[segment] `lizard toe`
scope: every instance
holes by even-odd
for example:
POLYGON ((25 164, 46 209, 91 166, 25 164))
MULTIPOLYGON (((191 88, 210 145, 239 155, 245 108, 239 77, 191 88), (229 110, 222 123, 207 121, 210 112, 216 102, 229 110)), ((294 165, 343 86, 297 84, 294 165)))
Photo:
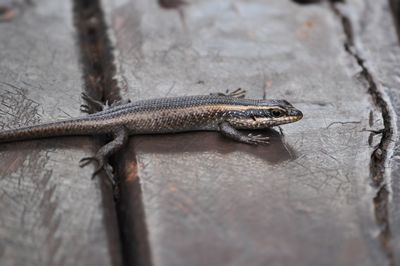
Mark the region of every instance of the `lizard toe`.
POLYGON ((252 140, 251 141, 256 143, 259 144, 269 144, 269 140, 270 138, 266 136, 264 136, 260 134, 254 134, 250 133, 249 135, 248 133, 248 137, 252 140))
POLYGON ((79 161, 79 165, 80 167, 84 167, 93 161, 97 161, 97 158, 95 157, 85 157, 83 158, 79 161))
POLYGON ((84 113, 91 113, 90 108, 88 105, 84 104, 83 103, 80 107, 80 111, 84 113))

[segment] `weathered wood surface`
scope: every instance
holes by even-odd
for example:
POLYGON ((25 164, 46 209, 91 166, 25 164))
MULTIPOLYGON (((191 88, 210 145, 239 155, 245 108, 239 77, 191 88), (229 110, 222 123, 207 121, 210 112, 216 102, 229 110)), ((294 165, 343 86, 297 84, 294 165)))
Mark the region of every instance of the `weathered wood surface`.
MULTIPOLYGON (((387 176, 379 172, 386 163, 384 159, 371 161, 375 146, 381 143, 380 135, 371 138, 369 130, 378 130, 383 127, 380 79, 374 81, 377 88, 372 90, 368 74, 378 75, 363 64, 352 39, 364 25, 356 17, 356 28, 350 35, 343 14, 327 3, 303 6, 287 1, 192 1, 182 9, 184 16, 179 16, 178 10, 161 8, 156 1, 132 0, 104 1, 116 44, 121 79, 127 84, 129 99, 140 99, 164 96, 203 94, 241 87, 247 89, 250 97, 285 98, 303 111, 306 117, 300 122, 284 127, 285 138, 275 137, 269 147, 251 147, 226 140, 213 133, 193 133, 165 136, 151 136, 135 137, 129 149, 136 151, 136 161, 125 163, 127 175, 124 186, 141 184, 143 206, 147 228, 150 261, 156 265, 384 265, 396 263, 392 255, 399 250, 393 247, 388 248, 384 220, 387 200, 379 195, 379 186, 385 183, 387 176)), ((384 14, 390 19, 390 9, 370 0, 367 7, 378 24, 376 14, 384 14)), ((124 201, 131 199, 137 201, 137 195, 126 195, 124 201)), ((353 7, 359 9, 364 7, 360 4, 353 7)), ((357 12, 349 13, 358 17, 357 12)), ((381 151, 386 158, 386 150, 381 151)))
POLYGON ((387 214, 383 213, 379 217, 382 228, 385 250, 388 255, 392 257, 393 265, 400 265, 400 259, 400 156, 398 130, 400 110, 400 85, 399 80, 400 54, 399 39, 400 14, 399 11, 400 3, 398 0, 386 1, 377 1, 369 0, 357 3, 350 3, 346 5, 340 5, 339 9, 343 15, 348 14, 355 14, 352 17, 348 16, 352 23, 356 43, 359 53, 370 69, 371 73, 375 75, 375 80, 382 92, 385 93, 388 100, 388 111, 386 119, 388 125, 384 128, 385 147, 389 158, 385 178, 382 183, 387 192, 383 189, 378 190, 377 197, 382 203, 388 205, 387 214), (385 200, 385 193, 392 193, 387 195, 385 200))
POLYGON ((205 265, 396 265, 400 263, 399 158, 396 117, 399 112, 399 40, 399 1, 331 1, 294 1, 268 0, 233 1, 192 0, 178 8, 172 8, 172 0, 101 0, 110 27, 108 33, 115 46, 115 64, 99 59, 100 65, 93 61, 99 53, 109 60, 107 36, 93 34, 93 29, 102 26, 98 19, 91 16, 91 8, 97 1, 82 2, 85 27, 74 24, 71 2, 43 0, 24 6, 32 1, 15 1, 15 16, 0 23, 0 128, 7 128, 79 115, 80 93, 83 88, 102 89, 101 81, 113 88, 103 88, 103 101, 118 97, 117 87, 122 88, 125 96, 134 100, 165 96, 205 94, 243 87, 251 98, 285 98, 305 113, 303 121, 283 127, 284 138, 274 131, 265 131, 272 139, 271 145, 255 147, 235 143, 214 133, 193 133, 159 136, 135 136, 125 151, 112 159, 121 178, 120 197, 114 211, 110 188, 89 179, 92 169, 78 167, 79 158, 92 154, 96 147, 91 138, 62 138, 0 145, 0 261, 1 265, 205 265), (79 66, 79 51, 87 40, 87 46, 84 69, 79 66), (112 77, 114 66, 120 83, 114 88, 112 77), (86 40, 77 34, 77 27, 82 27, 80 33, 92 33, 86 40), (314 4, 300 5, 293 2, 308 2, 314 4), (118 214, 118 226, 114 214, 115 210, 118 214))
MULTIPOLYGON (((78 163, 80 158, 92 154, 95 148, 92 139, 74 137, 33 141, 0 145, 0 265, 8 266, 29 265, 119 265, 119 248, 118 232, 115 221, 111 193, 107 189, 102 190, 99 180, 91 180, 92 167, 80 169, 78 163)), ((70 1, 41 0, 16 12, 17 16, 11 20, 0 24, 0 128, 5 129, 79 115, 80 96, 83 86, 73 23, 72 7, 70 1)))

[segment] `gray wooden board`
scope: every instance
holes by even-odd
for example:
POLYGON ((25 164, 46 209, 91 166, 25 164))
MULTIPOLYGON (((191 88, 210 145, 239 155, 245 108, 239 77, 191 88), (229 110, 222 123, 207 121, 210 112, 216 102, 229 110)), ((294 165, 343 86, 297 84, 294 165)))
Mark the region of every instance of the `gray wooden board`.
MULTIPOLYGON (((394 113, 391 114, 393 118, 392 125, 398 129, 400 110, 400 91, 399 76, 400 56, 399 37, 396 33, 396 29, 392 15, 389 1, 377 1, 369 0, 341 5, 340 7, 344 13, 353 14, 351 18, 356 33, 358 44, 363 56, 376 76, 379 84, 389 97, 394 113)), ((393 154, 389 149, 389 155, 392 155, 387 178, 387 183, 392 192, 389 203, 389 222, 391 234, 390 237, 391 246, 389 247, 392 251, 394 256, 394 263, 400 263, 400 171, 399 157, 400 153, 399 146, 398 132, 394 132, 392 139, 393 143, 393 154)))
MULTIPOLYGON (((303 121, 283 127, 285 138, 274 137, 270 146, 253 147, 226 140, 215 133, 192 133, 161 136, 136 136, 130 149, 136 149, 138 173, 140 180, 152 262, 155 266, 164 265, 385 265, 388 261, 377 237, 378 227, 375 222, 373 207, 374 190, 370 185, 370 156, 378 137, 370 147, 368 141, 369 113, 373 110, 374 120, 382 122, 380 112, 374 106, 365 83, 359 76, 361 68, 345 50, 343 41, 345 37, 341 21, 327 4, 302 6, 288 1, 274 0, 230 1, 194 0, 184 7, 184 21, 176 10, 159 8, 157 1, 135 0, 103 1, 115 41, 119 73, 127 86, 127 96, 134 100, 165 96, 205 94, 241 87, 247 89, 249 97, 285 98, 305 113, 303 121)), ((378 129, 383 126, 377 122, 372 129, 378 129)))
MULTIPOLYGON (((118 237, 112 208, 103 202, 102 189, 99 181, 90 179, 92 171, 91 167, 80 169, 78 163, 80 158, 92 154, 95 147, 89 138, 71 138, 31 141, 0 145, 0 265, 9 266, 16 265, 105 265, 118 264, 118 237)), ((81 74, 72 18, 72 9, 70 1, 40 0, 25 8, 13 21, 0 23, 0 128, 5 129, 79 115, 80 95, 82 88, 81 74)), ((113 202, 109 191, 105 190, 105 200, 113 202)))

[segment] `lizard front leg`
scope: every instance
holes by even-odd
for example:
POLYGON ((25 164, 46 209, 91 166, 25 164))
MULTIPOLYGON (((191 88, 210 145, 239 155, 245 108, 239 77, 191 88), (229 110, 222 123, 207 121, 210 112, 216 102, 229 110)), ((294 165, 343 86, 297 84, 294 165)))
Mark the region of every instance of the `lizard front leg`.
POLYGON ((245 98, 246 94, 246 90, 244 90, 240 88, 237 89, 231 92, 228 90, 227 89, 225 93, 212 93, 209 95, 222 96, 223 96, 235 98, 245 98))
POLYGON ((227 122, 222 122, 219 126, 220 131, 222 135, 229 138, 239 142, 255 145, 260 144, 269 144, 269 137, 260 135, 246 134, 243 133, 239 131, 233 127, 227 122))
POLYGON ((128 129, 123 126, 114 131, 112 134, 114 138, 112 141, 106 144, 99 149, 95 156, 89 157, 85 157, 80 160, 80 166, 83 167, 93 161, 97 162, 97 167, 91 177, 94 178, 103 168, 110 179, 113 185, 115 184, 113 177, 113 171, 111 166, 107 162, 107 158, 122 148, 127 143, 128 139, 128 129))

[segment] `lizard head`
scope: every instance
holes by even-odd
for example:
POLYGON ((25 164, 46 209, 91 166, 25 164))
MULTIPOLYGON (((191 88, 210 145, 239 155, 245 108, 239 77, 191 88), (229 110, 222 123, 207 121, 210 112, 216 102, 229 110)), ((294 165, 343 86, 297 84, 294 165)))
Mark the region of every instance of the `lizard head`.
POLYGON ((284 124, 292 123, 300 120, 303 116, 302 112, 294 107, 288 102, 284 100, 259 100, 253 105, 244 106, 239 110, 235 110, 231 111, 228 119, 227 120, 232 126, 238 129, 260 129, 272 127, 284 124))

